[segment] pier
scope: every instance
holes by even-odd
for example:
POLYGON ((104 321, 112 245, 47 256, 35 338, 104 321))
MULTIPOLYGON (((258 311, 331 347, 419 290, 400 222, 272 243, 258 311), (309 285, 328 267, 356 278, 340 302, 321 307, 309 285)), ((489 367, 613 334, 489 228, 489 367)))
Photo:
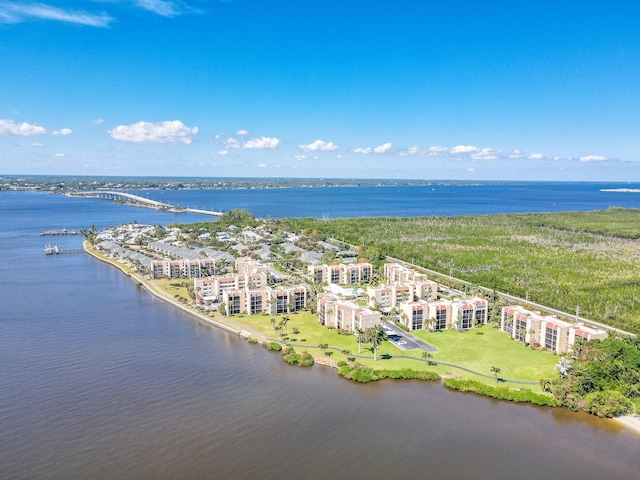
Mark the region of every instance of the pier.
POLYGON ((72 230, 62 229, 60 230, 50 230, 40 233, 40 236, 54 235, 81 235, 83 234, 81 230, 72 230))
POLYGON ((222 212, 199 209, 195 209, 176 206, 123 192, 111 191, 101 191, 84 191, 69 193, 68 196, 79 197, 104 199, 117 201, 118 200, 133 204, 138 204, 153 208, 178 212, 194 213, 199 214, 219 217, 224 213, 222 212))
POLYGON ((64 249, 58 245, 53 245, 47 244, 44 248, 45 255, 71 254, 74 253, 83 253, 85 249, 81 248, 74 248, 64 249))

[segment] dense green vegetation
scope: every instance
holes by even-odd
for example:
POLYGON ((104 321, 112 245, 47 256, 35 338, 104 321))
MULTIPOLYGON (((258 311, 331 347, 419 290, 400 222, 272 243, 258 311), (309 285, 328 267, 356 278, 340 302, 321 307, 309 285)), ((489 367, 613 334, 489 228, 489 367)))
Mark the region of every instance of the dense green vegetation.
POLYGON ((528 292, 532 301, 572 313, 578 304, 584 317, 633 332, 640 333, 640 210, 612 208, 607 211, 506 215, 444 217, 400 218, 382 217, 326 220, 310 219, 286 219, 286 225, 296 231, 313 230, 361 247, 363 257, 375 263, 381 263, 386 255, 449 275, 452 271, 455 278, 524 298, 528 292))
POLYGON ((348 363, 343 361, 338 363, 338 374, 343 377, 361 383, 367 383, 372 381, 376 381, 384 379, 411 379, 439 381, 440 377, 437 373, 428 371, 417 371, 409 368, 399 369, 374 369, 360 364, 352 363, 348 363))
POLYGON ((290 364, 304 367, 308 367, 313 366, 314 362, 313 356, 309 353, 305 351, 301 354, 298 354, 293 347, 287 347, 283 352, 283 357, 284 361, 290 364))
POLYGON ((557 367, 559 377, 552 382, 541 380, 543 388, 550 391, 559 404, 575 410, 581 409, 596 415, 608 417, 623 415, 634 411, 640 411, 640 340, 636 337, 610 337, 603 340, 595 340, 577 345, 574 349, 571 360, 562 358, 557 367))
POLYGON ((493 387, 481 382, 470 380, 461 380, 450 378, 444 379, 444 385, 454 390, 479 394, 501 400, 509 400, 509 401, 530 403, 543 406, 556 406, 557 402, 554 398, 541 394, 535 393, 528 389, 523 389, 515 390, 508 387, 493 387))

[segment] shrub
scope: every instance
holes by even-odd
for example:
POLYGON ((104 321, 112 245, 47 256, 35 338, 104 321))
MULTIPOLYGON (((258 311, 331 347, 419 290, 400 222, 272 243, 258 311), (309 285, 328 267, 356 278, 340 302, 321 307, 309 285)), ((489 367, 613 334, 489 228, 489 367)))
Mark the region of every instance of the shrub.
POLYGON ((493 387, 477 381, 469 380, 460 380, 449 378, 444 380, 444 385, 449 388, 455 390, 474 393, 486 396, 500 400, 505 400, 524 403, 530 403, 543 406, 558 406, 557 401, 552 397, 536 393, 528 389, 513 390, 507 387, 493 387))
POLYGON ((309 353, 305 351, 302 354, 299 361, 299 366, 304 367, 310 367, 314 365, 314 360, 313 356, 309 353))
POLYGON ((609 390, 594 393, 587 396, 586 400, 585 411, 600 417, 615 417, 628 414, 633 411, 633 403, 619 392, 609 390))
POLYGON ((258 343, 258 341, 255 337, 251 336, 250 335, 247 339, 248 343, 254 344, 258 343))
POLYGON ((430 372, 418 371, 410 369, 388 370, 377 370, 358 364, 354 364, 350 365, 343 361, 338 363, 338 374, 348 379, 363 383, 385 379, 410 379, 429 380, 436 381, 440 380, 440 376, 434 372, 430 372))
POLYGON ((282 345, 276 342, 269 342, 267 345, 267 349, 271 351, 278 351, 278 352, 282 350, 282 345))

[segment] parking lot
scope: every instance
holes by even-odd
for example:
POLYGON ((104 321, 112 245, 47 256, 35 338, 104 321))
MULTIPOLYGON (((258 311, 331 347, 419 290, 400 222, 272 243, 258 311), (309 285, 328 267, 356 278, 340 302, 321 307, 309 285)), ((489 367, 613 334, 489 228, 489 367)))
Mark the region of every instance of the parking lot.
POLYGON ((383 329, 387 335, 390 342, 398 348, 402 350, 421 349, 431 352, 435 352, 436 348, 423 341, 416 338, 410 333, 406 332, 390 322, 382 321, 383 329))

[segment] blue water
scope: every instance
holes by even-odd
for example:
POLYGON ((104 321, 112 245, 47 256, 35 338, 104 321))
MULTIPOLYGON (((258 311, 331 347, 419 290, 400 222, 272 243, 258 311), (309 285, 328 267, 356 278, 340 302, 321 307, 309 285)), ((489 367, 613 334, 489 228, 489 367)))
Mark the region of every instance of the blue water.
POLYGON ((614 206, 629 208, 640 208, 640 193, 618 192, 606 192, 600 190, 620 188, 640 189, 640 183, 629 184, 619 183, 529 183, 509 185, 479 185, 355 187, 307 188, 227 190, 140 190, 131 192, 151 199, 185 207, 224 211, 234 208, 246 208, 259 218, 306 217, 321 217, 398 216, 406 217, 423 216, 447 216, 471 214, 478 215, 502 213, 581 211, 605 209, 614 206))
MULTIPOLYGON (((81 245, 80 237, 40 237, 40 232, 51 229, 101 227, 134 221, 151 224, 211 220, 203 216, 169 213, 108 202, 24 192, 0 192, 0 479, 196 479, 405 478, 635 479, 640 468, 640 437, 607 420, 563 410, 511 404, 449 391, 437 384, 414 382, 386 382, 363 386, 340 379, 332 369, 316 366, 308 370, 286 365, 278 356, 226 332, 200 324, 188 315, 146 293, 117 270, 82 253, 44 256, 44 243, 52 241, 70 249, 81 245)), ((594 209, 610 202, 612 198, 589 204, 585 196, 602 197, 590 186, 577 186, 572 195, 556 187, 447 187, 449 206, 443 192, 432 194, 412 187, 367 189, 348 188, 202 192, 149 192, 157 199, 201 199, 203 203, 192 207, 247 208, 260 216, 350 216, 360 214, 442 215, 446 207, 456 214, 503 212, 508 192, 539 188, 573 209, 594 209), (415 201, 419 194, 438 196, 434 206, 415 201), (474 203, 470 191, 487 193, 474 203), (204 203, 212 197, 229 202, 204 203)), ((612 205, 638 206, 636 194, 619 194, 612 205)), ((533 203, 544 207, 554 202, 540 198, 533 203)), ((523 209, 524 202, 516 198, 511 204, 523 209)))

